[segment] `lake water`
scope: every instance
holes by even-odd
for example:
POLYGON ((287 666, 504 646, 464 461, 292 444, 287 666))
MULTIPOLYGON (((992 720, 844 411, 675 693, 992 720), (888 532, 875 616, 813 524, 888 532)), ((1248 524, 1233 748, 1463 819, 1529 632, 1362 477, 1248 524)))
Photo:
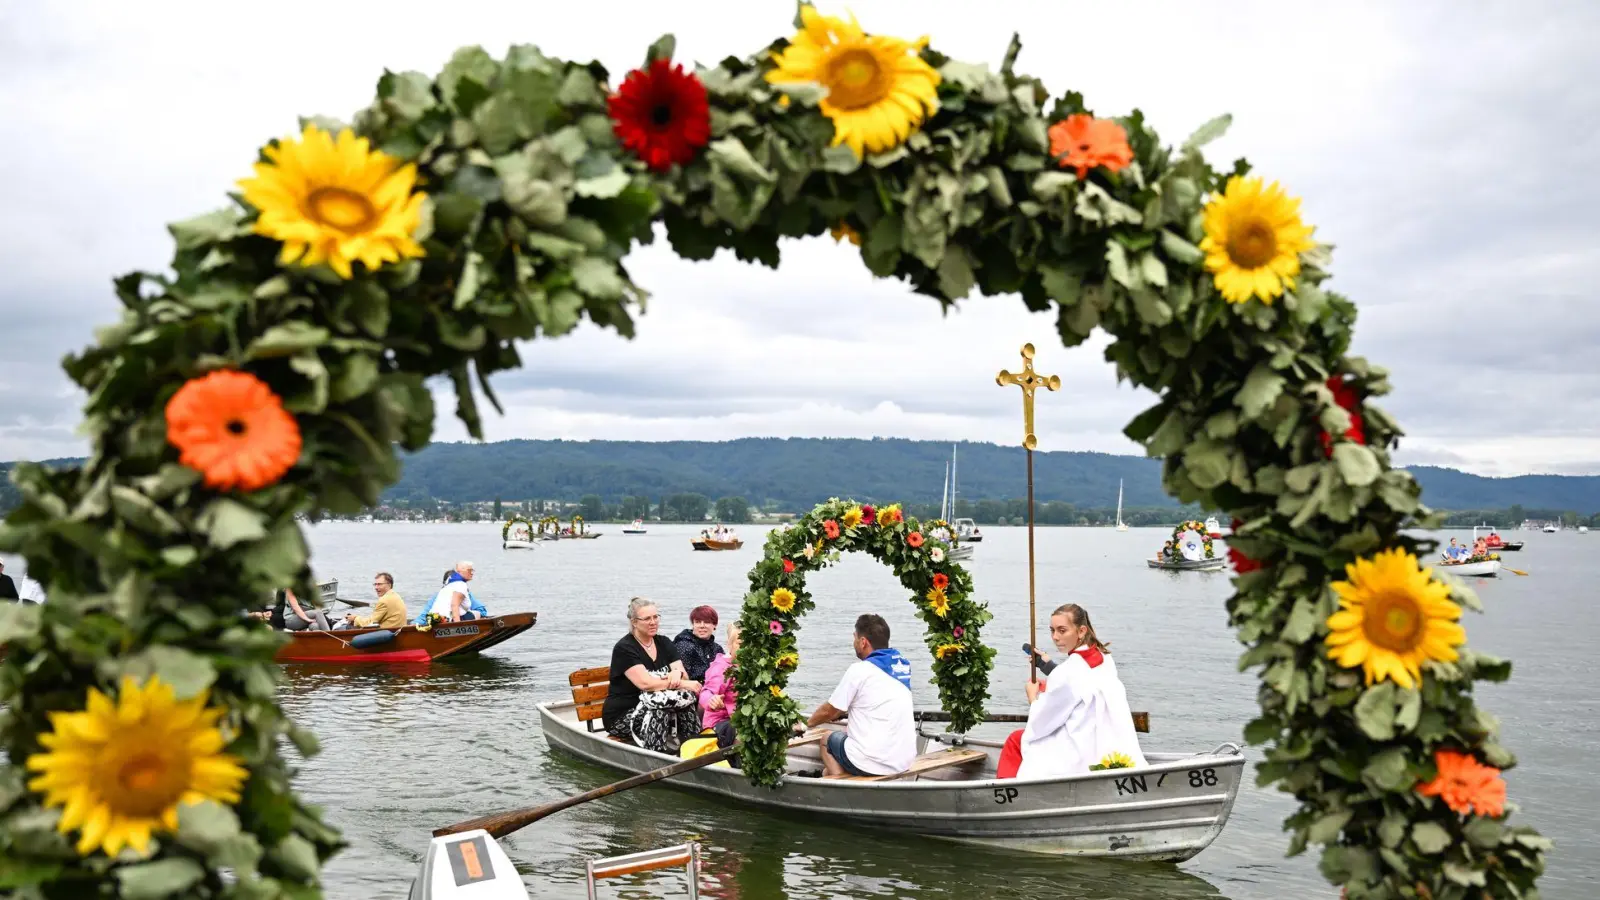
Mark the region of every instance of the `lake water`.
MULTIPOLYGON (((475 591, 494 612, 537 610, 538 627, 481 658, 417 669, 288 668, 283 693, 289 712, 320 735, 324 752, 303 765, 297 783, 305 798, 323 807, 351 844, 324 872, 330 898, 403 898, 432 829, 481 814, 548 802, 619 779, 618 774, 551 752, 540 734, 535 703, 568 696, 568 672, 608 663, 610 645, 625 632, 626 600, 641 593, 658 601, 668 637, 685 627, 689 608, 708 602, 727 618, 736 611, 765 529, 745 527, 743 551, 691 553, 689 526, 652 526, 648 535, 626 536, 603 524, 601 540, 548 543, 533 551, 502 551, 495 525, 327 523, 310 530, 317 574, 341 579, 341 594, 366 599, 374 571, 389 570, 414 614, 456 559, 476 563, 475 591)), ((1251 770, 1226 829, 1209 849, 1183 865, 1058 861, 786 818, 655 785, 558 813, 503 841, 535 897, 583 897, 584 860, 698 840, 706 854, 703 897, 756 899, 1004 897, 1274 900, 1336 896, 1315 871, 1315 853, 1286 860, 1280 823, 1294 808, 1289 797, 1255 787, 1251 770)), ((1511 682, 1481 688, 1482 702, 1502 719, 1505 743, 1518 753, 1522 765, 1506 777, 1519 814, 1557 842, 1541 889, 1548 900, 1590 898, 1600 873, 1600 793, 1591 759, 1600 725, 1600 685, 1595 654, 1600 608, 1592 602, 1600 535, 1517 533, 1528 549, 1505 559, 1530 574, 1474 582, 1488 612, 1467 615, 1472 646, 1517 661, 1511 682)), ((1038 531, 1040 611, 1074 601, 1092 611, 1099 634, 1112 643, 1134 708, 1151 711, 1153 733, 1141 737, 1144 749, 1193 752, 1236 741, 1255 710, 1255 674, 1236 672, 1239 646, 1226 622, 1227 574, 1161 573, 1143 564, 1169 532, 1071 528, 1038 531)), ((801 665, 790 691, 807 709, 824 699, 850 660, 850 626, 861 611, 882 613, 916 665, 922 626, 890 571, 859 553, 808 580, 819 604, 800 632, 801 665)), ((1002 651, 992 681, 991 711, 1022 710, 1027 630, 1026 531, 988 527, 968 570, 996 617, 984 636, 1002 651)), ((604 897, 686 896, 682 876, 666 872, 605 884, 604 897)), ((938 705, 923 672, 916 679, 919 708, 938 705)))

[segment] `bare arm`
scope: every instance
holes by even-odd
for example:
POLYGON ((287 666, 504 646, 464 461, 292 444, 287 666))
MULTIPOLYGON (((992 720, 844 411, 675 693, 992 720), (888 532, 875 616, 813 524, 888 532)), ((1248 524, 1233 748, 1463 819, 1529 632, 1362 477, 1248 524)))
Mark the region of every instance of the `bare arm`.
POLYGON ((673 661, 669 667, 668 686, 672 689, 681 689, 697 692, 702 688, 700 683, 688 678, 681 661, 673 661))
POLYGON ((838 709, 827 702, 823 702, 806 722, 807 729, 823 724, 835 721, 845 716, 845 712, 838 709))
POLYGON ((643 691, 654 691, 668 689, 669 683, 668 678, 658 677, 650 674, 643 664, 637 664, 627 669, 624 673, 635 687, 643 691))
POLYGON ((466 597, 465 593, 456 592, 452 594, 450 621, 455 622, 460 621, 464 606, 466 597))
POLYGON ((309 621, 310 618, 299 604, 296 597, 293 592, 285 590, 286 599, 291 609, 296 616, 303 620, 309 621))

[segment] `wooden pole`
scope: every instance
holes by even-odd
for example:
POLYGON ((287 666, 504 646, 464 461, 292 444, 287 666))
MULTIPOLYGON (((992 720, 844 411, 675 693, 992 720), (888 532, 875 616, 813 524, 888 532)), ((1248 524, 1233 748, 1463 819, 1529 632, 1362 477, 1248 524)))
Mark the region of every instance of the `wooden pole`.
POLYGON ((1031 653, 1030 658, 1030 682, 1037 682, 1036 587, 1035 554, 1034 534, 1035 528, 1033 453, 1038 443, 1034 430, 1034 391, 1041 387, 1051 391, 1059 390, 1060 380, 1058 376, 1041 376, 1032 368, 1035 349, 1030 342, 1020 349, 1024 364, 1021 372, 1014 374, 1004 369, 997 375, 996 382, 1002 386, 1015 385, 1021 387, 1023 398, 1025 435, 1022 444, 1027 454, 1028 555, 1029 573, 1029 629, 1031 653))

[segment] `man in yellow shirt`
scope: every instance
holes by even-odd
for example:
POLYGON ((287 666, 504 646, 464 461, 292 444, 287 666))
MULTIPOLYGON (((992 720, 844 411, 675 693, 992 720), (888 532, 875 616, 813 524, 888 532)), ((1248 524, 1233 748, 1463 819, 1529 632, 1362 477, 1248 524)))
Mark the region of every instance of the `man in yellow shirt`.
POLYGON ((346 619, 350 627, 375 627, 387 629, 399 629, 407 624, 407 611, 404 601, 393 589, 393 577, 389 572, 379 572, 375 577, 373 585, 375 592, 379 597, 370 615, 359 617, 347 614, 346 619))

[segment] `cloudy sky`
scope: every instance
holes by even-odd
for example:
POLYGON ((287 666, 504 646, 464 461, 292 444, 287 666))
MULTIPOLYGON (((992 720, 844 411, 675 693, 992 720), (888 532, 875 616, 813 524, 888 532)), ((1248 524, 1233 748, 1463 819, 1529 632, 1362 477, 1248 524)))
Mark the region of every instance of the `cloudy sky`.
MULTIPOLYGON (((1026 3, 1009 0, 857 0, 850 6, 867 29, 911 38, 925 33, 949 56, 997 65, 1013 30, 1025 40, 1020 65, 1056 92, 1079 90, 1102 116, 1140 108, 1172 144, 1219 112, 1235 114, 1235 128, 1209 150, 1221 161, 1241 155, 1300 195, 1319 239, 1336 244, 1334 285, 1360 304, 1356 350, 1392 370, 1398 391, 1385 402, 1407 430, 1401 461, 1450 465, 1485 474, 1600 473, 1600 311, 1592 287, 1600 270, 1600 59, 1593 51, 1600 4, 1194 2, 1026 3)), ((297 113, 344 116, 367 103, 382 69, 436 71, 460 44, 536 43, 550 54, 603 61, 616 76, 635 66, 659 33, 677 32, 680 60, 748 54, 789 31, 791 2, 355 2, 18 2, 0 5, 0 198, 0 459, 78 455, 78 396, 57 365, 117 314, 109 279, 129 269, 162 267, 171 252, 163 224, 217 207, 265 140, 294 131, 297 113)), ((654 296, 634 342, 592 329, 525 349, 528 368, 497 382, 508 415, 487 421, 488 438, 723 439, 745 436, 890 436, 1020 442, 1017 391, 992 384, 1025 340, 1038 344, 1040 370, 1062 375, 1064 390, 1041 401, 1038 426, 1042 448, 1138 452, 1119 429, 1154 398, 1117 384, 1099 342, 1064 351, 1047 316, 1030 315, 1016 298, 975 298, 945 318, 934 301, 869 277, 851 248, 822 239, 787 245, 781 270, 675 260, 662 242, 633 254, 630 270, 654 296)), ((460 440, 461 426, 442 417, 437 436, 460 440)))

